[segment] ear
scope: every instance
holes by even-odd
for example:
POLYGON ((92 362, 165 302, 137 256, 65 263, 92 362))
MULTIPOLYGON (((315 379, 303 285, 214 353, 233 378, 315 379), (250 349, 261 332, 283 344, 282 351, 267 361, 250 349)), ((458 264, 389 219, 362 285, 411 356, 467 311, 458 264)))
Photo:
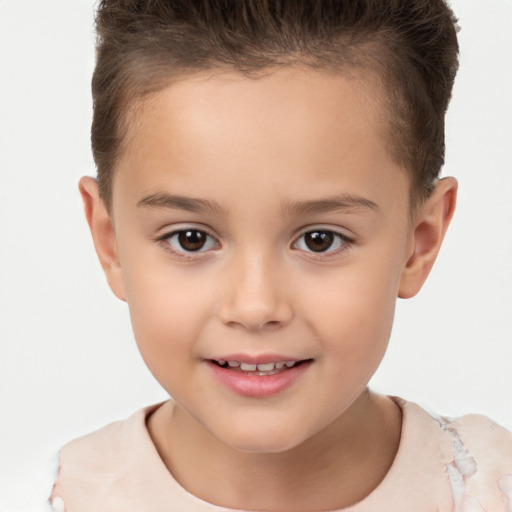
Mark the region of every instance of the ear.
POLYGON ((441 246, 445 234, 455 209, 458 183, 454 178, 444 178, 437 183, 434 191, 415 217, 411 246, 411 254, 402 273, 398 296, 402 298, 410 298, 418 293, 431 270, 441 246))
POLYGON ((95 179, 88 177, 81 177, 79 184, 79 188, 82 198, 86 217, 92 236, 97 255, 107 278, 110 287, 115 295, 122 300, 126 300, 125 295, 123 276, 118 254, 117 245, 113 223, 104 203, 99 194, 98 184, 95 179))

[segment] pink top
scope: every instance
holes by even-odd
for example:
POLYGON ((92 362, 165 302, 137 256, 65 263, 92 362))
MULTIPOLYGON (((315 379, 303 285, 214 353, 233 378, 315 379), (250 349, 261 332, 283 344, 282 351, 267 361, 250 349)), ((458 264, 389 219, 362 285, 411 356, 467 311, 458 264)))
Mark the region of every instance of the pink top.
MULTIPOLYGON (((416 404, 397 398, 393 398, 403 411, 402 433, 398 452, 390 470, 379 486, 362 501, 342 511, 348 512, 512 512, 512 434, 484 416, 470 415, 454 420, 431 416, 416 404)), ((233 510, 213 505, 194 496, 181 487, 169 472, 159 456, 147 430, 145 420, 160 405, 155 405, 140 410, 126 420, 113 423, 97 431, 75 440, 63 447, 60 454, 60 471, 51 496, 54 511, 79 512, 139 512, 149 510, 153 512, 233 512, 233 510)))

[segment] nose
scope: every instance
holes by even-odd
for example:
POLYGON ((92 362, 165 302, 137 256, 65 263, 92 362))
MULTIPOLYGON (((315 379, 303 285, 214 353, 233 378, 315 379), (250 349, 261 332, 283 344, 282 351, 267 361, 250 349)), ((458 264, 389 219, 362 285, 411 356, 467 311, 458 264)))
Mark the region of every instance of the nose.
POLYGON ((220 318, 223 323, 231 327, 240 327, 250 331, 279 328, 289 323, 293 316, 293 307, 286 290, 285 277, 274 261, 268 258, 254 255, 240 258, 236 261, 231 262, 229 276, 224 284, 225 290, 224 300, 220 306, 220 318))

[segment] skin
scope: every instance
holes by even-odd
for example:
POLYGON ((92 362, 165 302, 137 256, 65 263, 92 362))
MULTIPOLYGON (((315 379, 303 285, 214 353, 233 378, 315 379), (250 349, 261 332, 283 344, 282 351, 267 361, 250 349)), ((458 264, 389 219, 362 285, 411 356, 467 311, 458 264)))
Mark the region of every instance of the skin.
POLYGON ((382 360, 390 336, 396 297, 411 297, 419 291, 433 264, 454 210, 457 184, 452 178, 439 181, 432 196, 411 215, 409 177, 388 151, 384 93, 371 73, 329 74, 297 67, 269 71, 256 79, 230 72, 200 74, 182 79, 138 105, 132 117, 126 143, 114 172, 112 212, 107 212, 92 178, 81 179, 80 190, 98 254, 113 292, 129 305, 134 332, 143 358, 156 379, 178 403, 173 410, 167 403, 148 419, 148 430, 166 466, 186 489, 206 501, 233 509, 307 511, 342 508, 363 499, 380 483, 391 466, 400 441, 401 411, 390 399, 370 393, 366 385, 382 360), (243 397, 218 382, 205 360, 233 354, 280 354, 292 359, 312 361, 291 386, 271 397, 243 397), (208 243, 198 252, 185 251, 171 234, 181 229, 199 229, 209 234, 208 243), (303 234, 316 230, 337 234, 325 252, 312 252, 303 234), (191 210, 190 203, 169 202, 168 196, 202 199, 215 207, 191 210))

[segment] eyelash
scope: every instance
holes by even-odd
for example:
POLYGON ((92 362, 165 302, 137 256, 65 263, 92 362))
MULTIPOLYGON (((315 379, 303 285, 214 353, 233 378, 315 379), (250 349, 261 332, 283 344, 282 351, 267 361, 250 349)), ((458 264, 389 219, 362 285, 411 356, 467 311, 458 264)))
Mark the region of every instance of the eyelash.
MULTIPOLYGON (((213 248, 219 248, 220 244, 213 235, 203 229, 189 227, 185 227, 165 234, 157 239, 164 249, 174 255, 185 260, 195 260, 204 256, 213 248), (204 245, 195 250, 186 250, 179 240, 178 243, 182 249, 175 249, 171 244, 171 239, 189 232, 191 232, 206 237, 205 245, 211 244, 213 240, 214 247, 208 247, 204 250, 204 245)), ((337 255, 351 247, 354 242, 352 238, 331 229, 319 228, 306 230, 291 244, 292 249, 308 254, 309 258, 324 259, 329 258, 337 255), (304 236, 315 234, 327 235, 332 237, 332 241, 325 251, 316 251, 298 247, 300 241, 304 236), (331 246, 338 243, 338 247, 332 250, 331 246)))

